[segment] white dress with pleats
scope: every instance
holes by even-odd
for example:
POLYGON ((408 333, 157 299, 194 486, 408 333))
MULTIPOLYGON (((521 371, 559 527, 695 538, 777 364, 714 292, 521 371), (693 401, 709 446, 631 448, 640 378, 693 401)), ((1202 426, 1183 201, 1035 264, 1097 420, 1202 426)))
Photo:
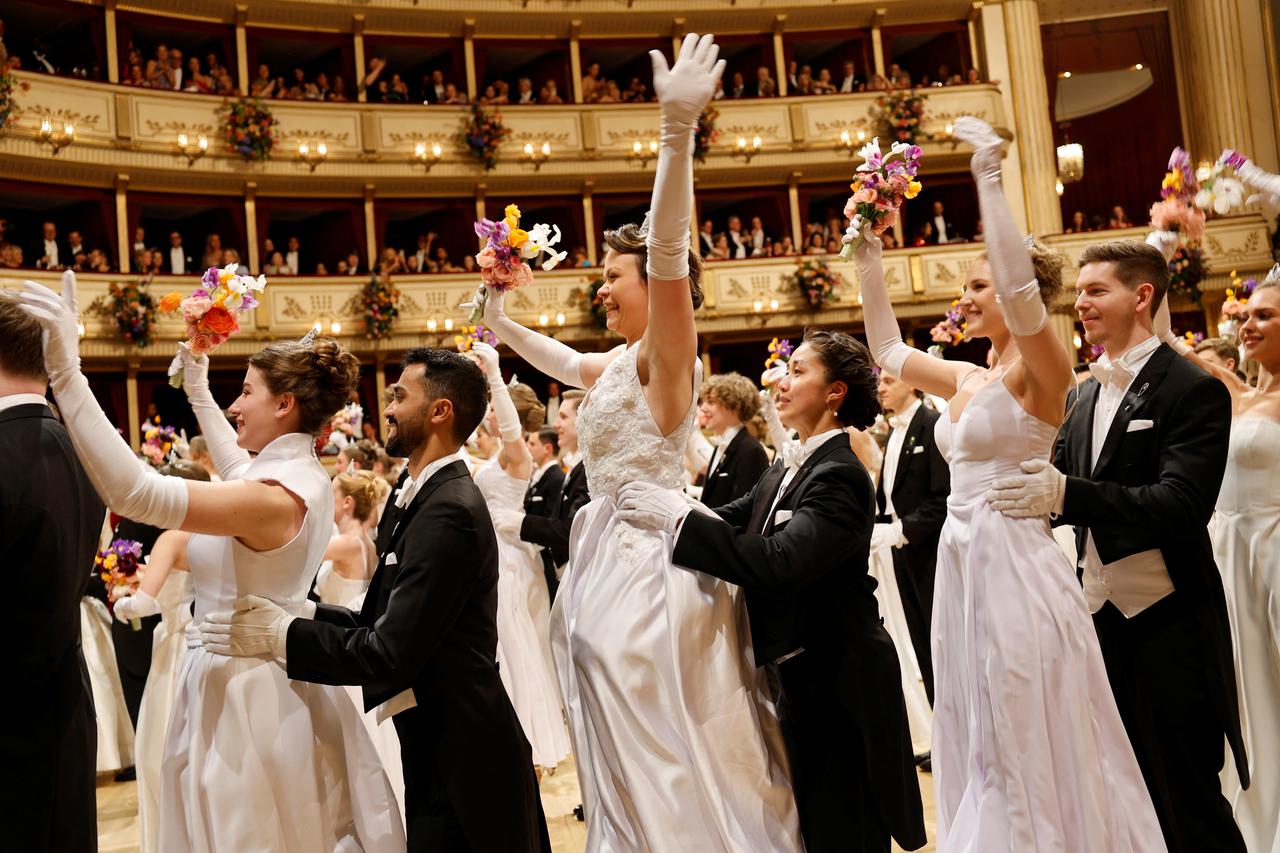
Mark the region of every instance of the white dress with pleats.
POLYGON ((112 639, 112 617, 106 605, 99 599, 85 595, 81 600, 81 642, 95 708, 97 735, 97 752, 96 769, 99 773, 119 770, 133 765, 135 741, 133 726, 126 706, 112 639))

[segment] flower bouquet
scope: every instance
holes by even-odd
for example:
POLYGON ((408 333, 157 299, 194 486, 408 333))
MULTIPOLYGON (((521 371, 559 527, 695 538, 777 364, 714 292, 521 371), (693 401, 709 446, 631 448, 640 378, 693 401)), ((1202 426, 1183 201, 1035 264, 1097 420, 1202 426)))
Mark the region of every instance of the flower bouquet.
POLYGON ((459 353, 470 352, 473 344, 477 342, 482 342, 496 348, 499 344, 499 340, 496 335, 482 325, 473 325, 462 328, 462 335, 455 335, 455 344, 459 353))
POLYGON ((857 214, 861 216, 861 228, 856 232, 851 225, 844 238, 845 244, 840 254, 841 259, 850 260, 857 247, 865 237, 865 229, 869 228, 878 237, 895 224, 904 200, 915 198, 923 186, 916 178, 920 163, 921 149, 913 144, 894 142, 888 155, 882 154, 876 137, 858 152, 865 162, 858 166, 851 187, 853 192, 844 209, 844 216, 852 221, 857 214))
POLYGON ((246 160, 266 160, 275 144, 274 129, 279 123, 261 99, 254 97, 242 97, 236 100, 224 102, 222 109, 224 120, 224 135, 229 151, 239 155, 246 160))
POLYGON ((933 343, 928 349, 929 354, 939 358, 943 358, 943 352, 947 347, 958 345, 964 341, 967 324, 963 315, 958 308, 959 300, 954 300, 942 320, 935 324, 929 332, 933 343))
POLYGON ((814 257, 808 257, 798 263, 796 272, 791 275, 791 283, 797 287, 811 309, 819 311, 829 299, 833 299, 836 286, 842 282, 842 277, 831 269, 825 261, 814 257))
POLYGON ((1220 311, 1220 317, 1218 328, 1221 337, 1235 338, 1247 315, 1246 304, 1257 284, 1256 278, 1241 279, 1233 269, 1231 273, 1231 287, 1226 289, 1224 302, 1220 311))
POLYGON ((1170 277, 1169 294, 1178 294, 1188 297, 1198 305, 1201 300, 1200 283, 1209 270, 1201 248, 1193 246, 1179 246, 1169 262, 1170 277))
POLYGON ((529 261, 536 261, 542 254, 548 257, 540 264, 543 271, 549 271, 567 257, 567 252, 554 252, 553 247, 561 241, 561 232, 556 225, 536 224, 529 232, 519 227, 521 214, 517 205, 511 204, 504 209, 504 220, 494 221, 482 219, 474 225, 476 235, 487 242, 475 257, 481 273, 482 285, 472 305, 469 321, 472 325, 481 319, 490 288, 503 292, 533 282, 529 261))
POLYGON ((9 124, 16 121, 21 111, 13 96, 15 91, 27 92, 31 85, 24 81, 19 81, 12 73, 15 61, 7 60, 0 64, 0 132, 9 124))
MULTIPOLYGON (((135 593, 142 579, 141 564, 142 544, 137 540, 117 539, 95 557, 95 565, 105 585, 108 596, 108 607, 113 611, 115 602, 118 598, 135 593)), ((131 627, 136 631, 141 629, 140 619, 136 617, 130 620, 131 627)))
POLYGON ((780 339, 775 337, 768 345, 768 356, 764 364, 764 371, 761 377, 762 388, 769 389, 776 385, 786 373, 786 366, 794 350, 793 343, 788 339, 780 339))
POLYGON ((171 453, 177 444, 178 436, 174 428, 160 424, 157 416, 155 423, 148 426, 144 434, 141 449, 141 454, 152 467, 159 468, 167 464, 171 453))
MULTIPOLYGON (((233 263, 222 269, 211 267, 204 273, 200 285, 186 299, 178 292, 169 293, 161 300, 160 310, 169 314, 181 309, 186 326, 187 346, 192 354, 198 356, 207 355, 239 331, 239 318, 244 312, 257 306, 256 293, 261 293, 266 285, 265 276, 254 277, 236 274, 237 264, 233 263)), ((170 385, 175 388, 183 387, 182 361, 180 356, 174 359, 169 368, 170 385)))
POLYGON ((395 320, 399 313, 398 305, 400 296, 399 290, 392 285, 389 279, 381 279, 374 273, 362 290, 363 316, 366 338, 377 340, 389 337, 395 320))
POLYGON ((920 94, 913 90, 897 90, 881 95, 878 99, 879 121, 882 131, 891 138, 903 144, 914 145, 923 137, 928 136, 923 130, 924 102, 927 96, 920 94))
POLYGON ((359 403, 349 402, 330 418, 323 431, 325 438, 318 451, 318 455, 335 455, 348 445, 353 444, 361 438, 361 427, 363 419, 363 408, 359 403))
POLYGON ((511 135, 511 129, 506 127, 499 112, 490 113, 477 104, 472 104, 470 118, 465 121, 461 136, 461 142, 464 149, 488 171, 496 167, 498 159, 498 150, 502 140, 511 135))
POLYGON ((1205 226, 1205 213, 1196 206, 1196 197, 1200 190, 1188 153, 1177 146, 1171 154, 1167 172, 1162 182, 1160 201, 1152 205, 1150 212, 1151 223, 1154 228, 1183 233, 1188 241, 1198 241, 1203 234, 1205 226))
POLYGON ((1207 212, 1211 210, 1218 215, 1225 215, 1244 204, 1245 190, 1243 183, 1235 175, 1235 171, 1246 162, 1245 158, 1237 152, 1228 149, 1210 169, 1208 177, 1200 183, 1200 188, 1194 198, 1194 203, 1197 208, 1207 212))

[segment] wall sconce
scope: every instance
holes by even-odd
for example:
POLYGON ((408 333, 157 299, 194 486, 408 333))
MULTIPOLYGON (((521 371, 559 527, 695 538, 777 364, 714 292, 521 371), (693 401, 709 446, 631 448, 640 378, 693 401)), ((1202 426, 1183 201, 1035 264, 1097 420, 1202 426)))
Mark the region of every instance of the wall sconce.
POLYGON ((84 323, 78 319, 76 326, 77 330, 77 334, 79 338, 84 338, 86 334, 86 327, 84 323))
POLYGON ((319 164, 327 159, 327 147, 326 143, 322 142, 317 143, 313 148, 307 141, 300 141, 298 144, 297 154, 298 158, 309 166, 311 172, 314 172, 316 168, 319 164))
POLYGON ((61 132, 56 131, 51 117, 46 113, 41 119, 38 135, 39 140, 43 143, 49 144, 55 156, 65 147, 75 141, 76 129, 74 122, 68 119, 62 122, 61 132))
POLYGON ((850 158, 853 158, 865 143, 866 139, 866 132, 863 128, 851 133, 848 129, 841 131, 838 144, 836 145, 837 150, 844 150, 850 158))
POLYGON ((767 300, 759 299, 754 300, 752 307, 753 312, 762 325, 767 323, 769 314, 776 312, 779 308, 779 302, 777 298, 771 298, 767 300))
POLYGON ((565 324, 566 318, 564 312, 557 312, 553 317, 544 311, 539 314, 538 321, 540 327, 545 328, 549 327, 554 319, 554 325, 561 328, 565 324))
POLYGON ((442 324, 433 316, 427 320, 426 327, 428 332, 435 333, 442 327, 445 332, 452 332, 454 325, 452 318, 445 318, 442 324))
POLYGON ((198 134, 194 140, 185 132, 177 134, 177 149, 179 154, 187 158, 189 168, 197 160, 204 156, 207 152, 209 144, 207 136, 203 134, 198 134))
POLYGON ((424 142, 419 142, 414 145, 413 157, 416 162, 425 166, 425 169, 428 173, 434 165, 440 161, 443 150, 442 144, 436 142, 429 145, 424 142))
POLYGON ((539 146, 531 142, 525 144, 523 149, 522 158, 522 162, 533 165, 535 171, 539 170, 542 163, 549 159, 551 152, 551 146, 549 142, 543 141, 539 146))
POLYGON ((1057 161, 1059 177, 1064 184, 1080 181, 1083 177, 1084 163, 1084 156, 1083 147, 1078 143, 1069 142, 1057 147, 1057 161))
POLYGON ((733 156, 742 156, 745 163, 749 163, 754 156, 759 153, 762 147, 762 141, 760 136, 754 136, 749 140, 743 136, 739 136, 733 156))
POLYGON ((649 160, 653 159, 657 156, 659 144, 657 140, 650 139, 647 144, 643 144, 638 140, 634 141, 628 156, 630 160, 638 161, 643 169, 649 160))

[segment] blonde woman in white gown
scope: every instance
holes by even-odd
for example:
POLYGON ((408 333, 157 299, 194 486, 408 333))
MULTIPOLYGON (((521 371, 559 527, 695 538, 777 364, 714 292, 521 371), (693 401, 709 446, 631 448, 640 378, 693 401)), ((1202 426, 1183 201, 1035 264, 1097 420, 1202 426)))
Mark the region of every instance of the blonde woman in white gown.
POLYGON ((608 326, 627 342, 607 353, 581 354, 506 317, 501 292, 488 293, 483 323, 537 369, 566 386, 591 389, 579 407, 578 432, 591 498, 573 523, 569 563, 552 610, 552 646, 570 726, 586 818, 588 851, 785 851, 801 849, 797 817, 774 713, 758 696, 744 608, 735 588, 711 577, 672 567, 672 536, 632 526, 616 517, 616 495, 626 483, 639 480, 679 491, 683 484, 683 461, 701 382, 693 311, 701 302, 700 259, 690 251, 693 131, 723 69, 711 37, 689 35, 672 69, 654 52, 655 87, 662 109, 663 128, 648 232, 631 225, 607 233, 602 295, 608 326))
MULTIPOLYGON (((196 589, 195 620, 212 610, 230 610, 239 597, 256 593, 292 611, 301 607, 329 539, 333 513, 331 485, 313 450, 316 432, 347 400, 358 379, 358 361, 331 339, 272 344, 251 357, 240 396, 230 408, 238 423, 233 431, 208 391, 208 358, 196 359, 183 347, 184 384, 223 483, 203 483, 158 476, 139 461, 105 418, 80 370, 75 311, 48 289, 28 281, 20 295, 23 308, 38 319, 46 332, 44 358, 51 386, 74 445, 96 489, 114 511, 139 522, 193 533, 186 553, 196 589)), ((160 807, 159 847, 166 851, 402 851, 406 843, 389 782, 349 695, 341 689, 290 681, 273 660, 216 656, 199 646, 199 633, 188 630, 188 644, 165 742, 160 807)))

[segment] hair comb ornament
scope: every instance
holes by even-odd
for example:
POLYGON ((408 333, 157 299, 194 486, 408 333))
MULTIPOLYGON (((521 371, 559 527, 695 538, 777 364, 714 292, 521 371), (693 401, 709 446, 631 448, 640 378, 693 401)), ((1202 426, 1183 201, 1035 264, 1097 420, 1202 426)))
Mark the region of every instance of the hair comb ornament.
POLYGON ((311 346, 313 343, 320 329, 320 324, 316 323, 311 328, 298 342, 299 345, 304 346, 311 346))
POLYGON ((639 230, 639 237, 643 238, 647 238, 650 228, 652 214, 651 210, 647 211, 641 224, 639 230))
POLYGON ((1033 233, 1028 233, 1024 240, 1024 245, 1027 250, 1033 250, 1035 243, 1035 237, 1033 233))

